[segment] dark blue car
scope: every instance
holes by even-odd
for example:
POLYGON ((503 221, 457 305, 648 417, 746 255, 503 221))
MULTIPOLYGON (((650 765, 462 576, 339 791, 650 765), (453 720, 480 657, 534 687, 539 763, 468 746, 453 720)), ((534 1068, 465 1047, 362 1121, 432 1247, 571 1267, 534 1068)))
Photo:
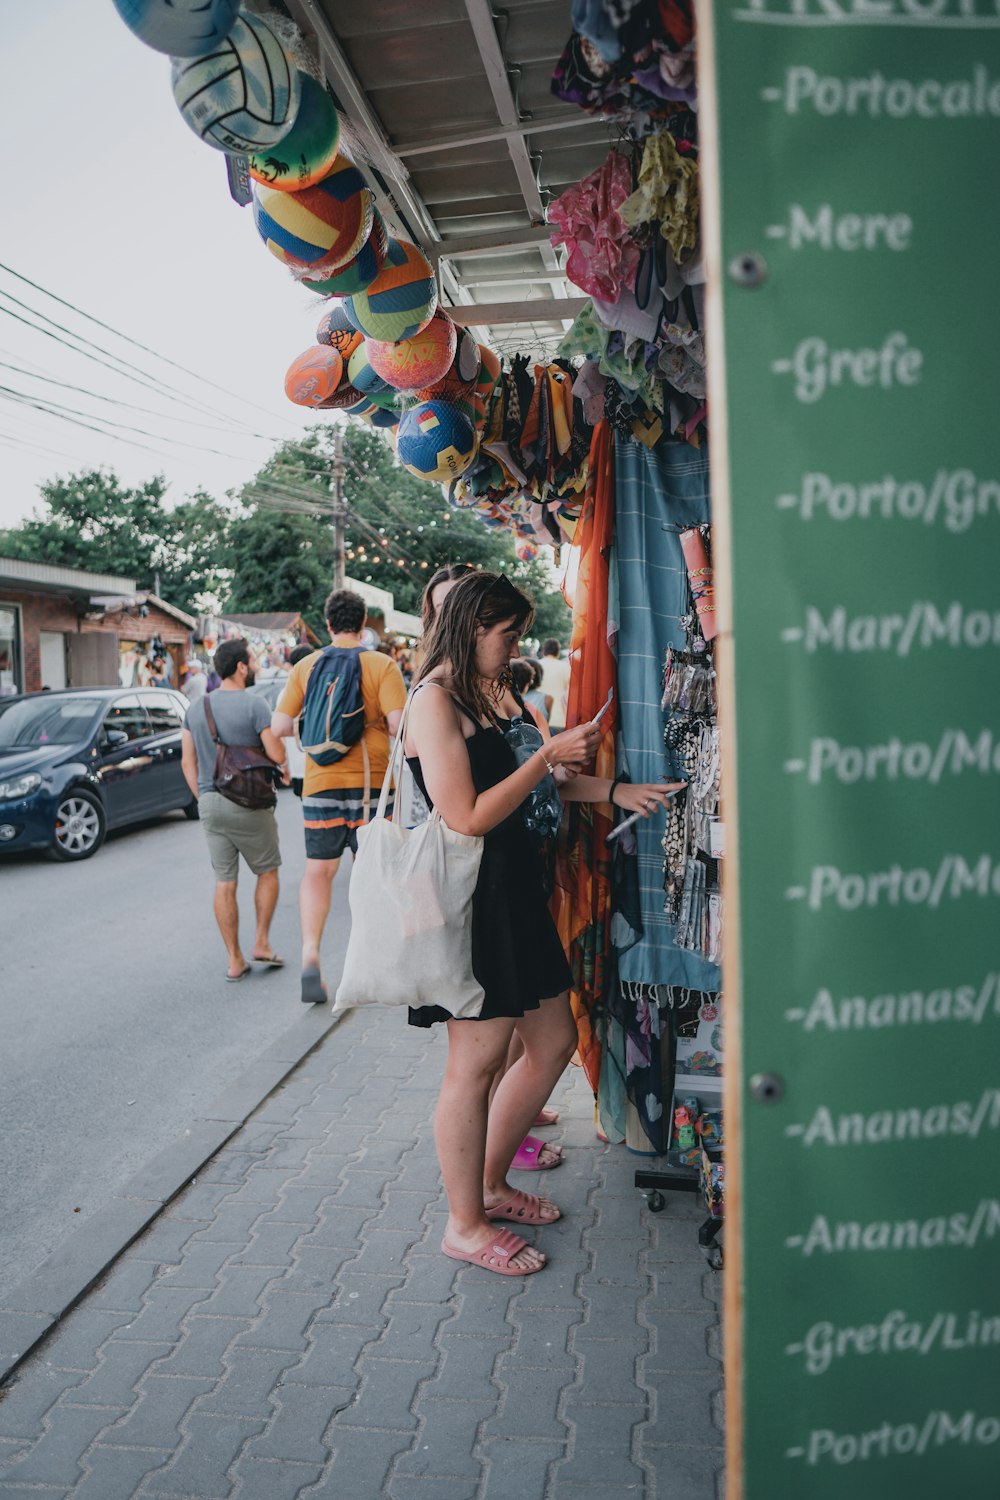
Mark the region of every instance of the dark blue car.
POLYGON ((187 701, 179 694, 166 688, 84 688, 21 695, 0 701, 0 853, 43 847, 60 860, 85 860, 99 849, 108 830, 179 809, 197 819, 197 806, 181 770, 181 732, 187 701))

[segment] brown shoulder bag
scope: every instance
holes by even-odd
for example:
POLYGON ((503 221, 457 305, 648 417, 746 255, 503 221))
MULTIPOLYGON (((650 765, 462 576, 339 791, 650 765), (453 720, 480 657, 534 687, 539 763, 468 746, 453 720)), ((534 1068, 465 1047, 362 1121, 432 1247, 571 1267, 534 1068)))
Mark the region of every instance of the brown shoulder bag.
POLYGON ((251 810, 263 810, 275 808, 277 800, 274 783, 274 764, 260 746, 237 746, 224 744, 220 739, 210 701, 207 694, 203 699, 208 727, 217 748, 212 784, 214 790, 234 803, 251 810))

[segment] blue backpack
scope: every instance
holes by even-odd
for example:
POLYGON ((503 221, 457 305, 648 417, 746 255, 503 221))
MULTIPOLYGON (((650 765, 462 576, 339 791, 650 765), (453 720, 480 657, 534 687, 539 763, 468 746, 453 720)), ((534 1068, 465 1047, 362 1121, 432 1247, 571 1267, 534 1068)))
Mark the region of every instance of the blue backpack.
POLYGON ((361 648, 344 648, 331 645, 322 651, 309 676, 299 723, 299 739, 303 750, 317 765, 330 766, 340 760, 361 740, 365 725, 361 665, 361 648))

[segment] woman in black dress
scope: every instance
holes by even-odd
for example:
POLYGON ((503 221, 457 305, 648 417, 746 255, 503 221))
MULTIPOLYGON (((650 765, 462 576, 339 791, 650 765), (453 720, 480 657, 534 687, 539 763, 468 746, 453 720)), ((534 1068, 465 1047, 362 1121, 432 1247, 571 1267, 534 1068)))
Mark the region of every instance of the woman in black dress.
POLYGON ((520 806, 546 774, 561 764, 574 774, 592 759, 600 739, 600 729, 588 723, 550 738, 532 758, 518 767, 497 721, 495 707, 503 695, 510 659, 532 619, 532 603, 503 577, 479 571, 456 584, 436 625, 410 709, 405 750, 416 781, 450 829, 484 837, 483 859, 473 903, 472 967, 486 997, 477 1020, 457 1020, 441 1007, 409 1012, 412 1025, 447 1024, 450 1051, 435 1118, 435 1135, 450 1211, 442 1248, 445 1253, 511 1276, 541 1270, 546 1258, 509 1230, 497 1231, 491 1219, 532 1226, 555 1221, 559 1211, 548 1200, 510 1188, 506 1179, 515 1153, 578 1043, 568 997, 570 973, 547 903, 539 854, 520 817, 520 806), (526 1050, 503 1078, 490 1105, 490 1087, 505 1058, 515 1025, 526 1050))

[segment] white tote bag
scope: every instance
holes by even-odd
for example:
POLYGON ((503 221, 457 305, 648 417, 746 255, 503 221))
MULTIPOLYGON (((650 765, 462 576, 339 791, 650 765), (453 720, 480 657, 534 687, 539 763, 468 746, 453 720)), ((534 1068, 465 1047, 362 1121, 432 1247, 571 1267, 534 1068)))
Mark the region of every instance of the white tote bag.
POLYGON ((358 830, 358 851, 353 863, 349 892, 351 926, 344 969, 335 1000, 336 1013, 358 1006, 442 1006, 455 1018, 478 1017, 485 995, 472 970, 471 939, 472 901, 479 874, 483 848, 483 838, 451 831, 437 812, 412 830, 385 816, 394 769, 404 762, 404 737, 412 693, 402 716, 374 819, 358 830))

